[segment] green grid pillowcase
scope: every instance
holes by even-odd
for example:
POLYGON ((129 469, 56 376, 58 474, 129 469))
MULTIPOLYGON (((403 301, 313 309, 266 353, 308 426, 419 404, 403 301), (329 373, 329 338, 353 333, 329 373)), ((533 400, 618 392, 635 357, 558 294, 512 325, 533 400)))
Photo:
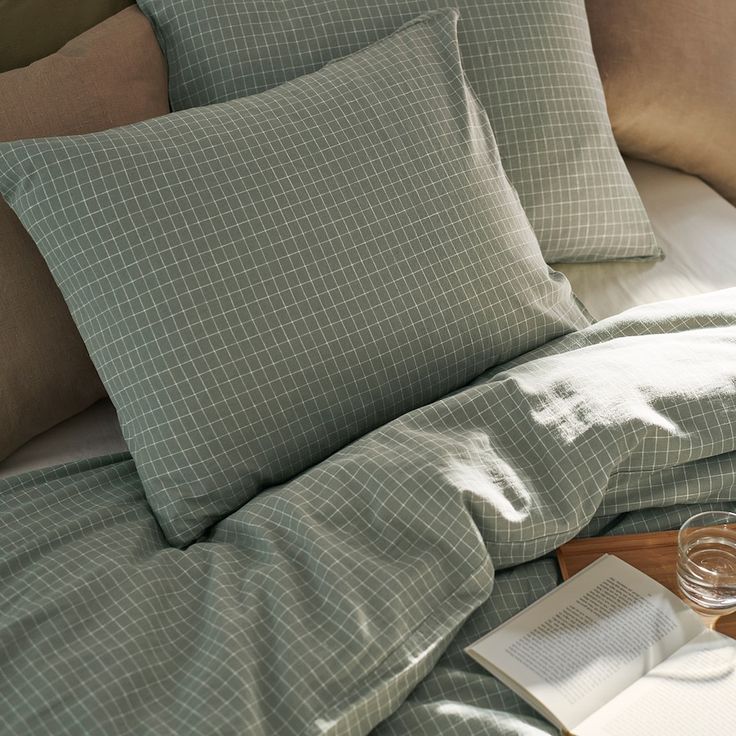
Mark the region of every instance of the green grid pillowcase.
MULTIPOLYGON (((643 207, 614 141, 592 46, 583 0, 458 0, 460 46, 467 77, 490 117, 505 168, 522 201, 548 262, 660 257, 660 251, 643 207)), ((318 68, 330 60, 348 54, 385 36, 420 13, 446 7, 446 0, 333 0, 138 0, 139 7, 152 19, 169 64, 171 101, 174 109, 184 109, 258 93, 318 68)))
POLYGON ((0 145, 0 189, 32 235, 51 268, 114 403, 152 508, 171 543, 184 544, 265 488, 288 479, 372 428, 461 386, 489 367, 587 323, 562 276, 548 269, 524 212, 502 169, 490 126, 464 80, 456 39, 456 12, 430 14, 369 48, 264 94, 91 135, 23 141, 0 145))

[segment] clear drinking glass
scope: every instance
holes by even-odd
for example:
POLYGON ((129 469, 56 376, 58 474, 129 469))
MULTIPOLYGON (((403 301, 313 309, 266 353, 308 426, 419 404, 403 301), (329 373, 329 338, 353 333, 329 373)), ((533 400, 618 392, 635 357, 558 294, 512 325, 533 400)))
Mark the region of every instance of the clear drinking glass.
POLYGON ((679 589, 685 602, 703 618, 706 625, 712 629, 721 616, 736 612, 736 513, 708 511, 692 516, 681 527, 678 536, 678 551, 677 578, 679 589))

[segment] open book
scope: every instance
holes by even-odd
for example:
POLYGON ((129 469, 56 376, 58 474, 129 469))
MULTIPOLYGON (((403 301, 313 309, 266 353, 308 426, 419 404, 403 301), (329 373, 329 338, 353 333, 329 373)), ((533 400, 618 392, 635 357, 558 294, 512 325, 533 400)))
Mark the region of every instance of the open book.
POLYGON ((671 592, 635 568, 612 555, 605 555, 466 649, 467 653, 513 690, 559 728, 579 736, 648 736, 659 733, 671 736, 693 736, 732 733, 736 723, 736 640, 706 629, 699 617, 671 592))

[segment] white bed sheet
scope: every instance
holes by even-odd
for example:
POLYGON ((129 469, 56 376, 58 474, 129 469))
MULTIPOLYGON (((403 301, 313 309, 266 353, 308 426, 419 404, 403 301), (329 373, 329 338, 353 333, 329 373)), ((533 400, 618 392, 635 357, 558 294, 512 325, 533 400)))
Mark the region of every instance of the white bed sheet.
POLYGON ((32 469, 51 466, 75 460, 126 451, 127 447, 123 439, 115 410, 109 399, 98 402, 85 411, 59 424, 27 443, 0 464, 0 477, 16 475, 32 469))
POLYGON ((590 264, 565 264, 554 267, 567 275, 576 294, 597 320, 638 305, 713 291, 736 286, 736 208, 698 178, 642 161, 628 160, 627 165, 638 189, 665 255, 664 260, 651 262, 613 262, 590 264))
MULTIPOLYGON (((599 319, 638 305, 736 286, 736 209, 699 179, 659 166, 638 161, 626 161, 652 221, 655 232, 666 255, 665 260, 653 262, 619 262, 563 265, 558 268, 568 275, 575 291, 594 317, 599 319)), ((115 411, 111 403, 105 400, 32 440, 0 464, 0 477, 14 475, 32 469, 126 450, 115 411)))

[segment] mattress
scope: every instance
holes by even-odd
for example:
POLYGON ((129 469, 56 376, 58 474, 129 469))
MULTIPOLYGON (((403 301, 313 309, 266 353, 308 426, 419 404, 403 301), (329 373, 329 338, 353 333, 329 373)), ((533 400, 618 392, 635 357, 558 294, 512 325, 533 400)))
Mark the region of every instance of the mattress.
POLYGON ((590 264, 567 264, 556 267, 567 275, 577 295, 597 320, 639 305, 698 294, 736 286, 736 209, 700 179, 671 169, 640 161, 628 160, 627 165, 649 215, 656 235, 665 255, 662 261, 636 262, 613 262, 590 264))
MULTIPOLYGON (((576 293, 597 320, 642 304, 698 294, 736 286, 736 209, 698 178, 656 165, 630 159, 627 164, 647 210, 665 255, 664 260, 651 262, 618 262, 564 265, 557 267, 568 276, 576 293)), ((105 400, 34 439, 0 464, 0 477, 81 459, 123 452, 126 448, 112 403, 105 400)))

